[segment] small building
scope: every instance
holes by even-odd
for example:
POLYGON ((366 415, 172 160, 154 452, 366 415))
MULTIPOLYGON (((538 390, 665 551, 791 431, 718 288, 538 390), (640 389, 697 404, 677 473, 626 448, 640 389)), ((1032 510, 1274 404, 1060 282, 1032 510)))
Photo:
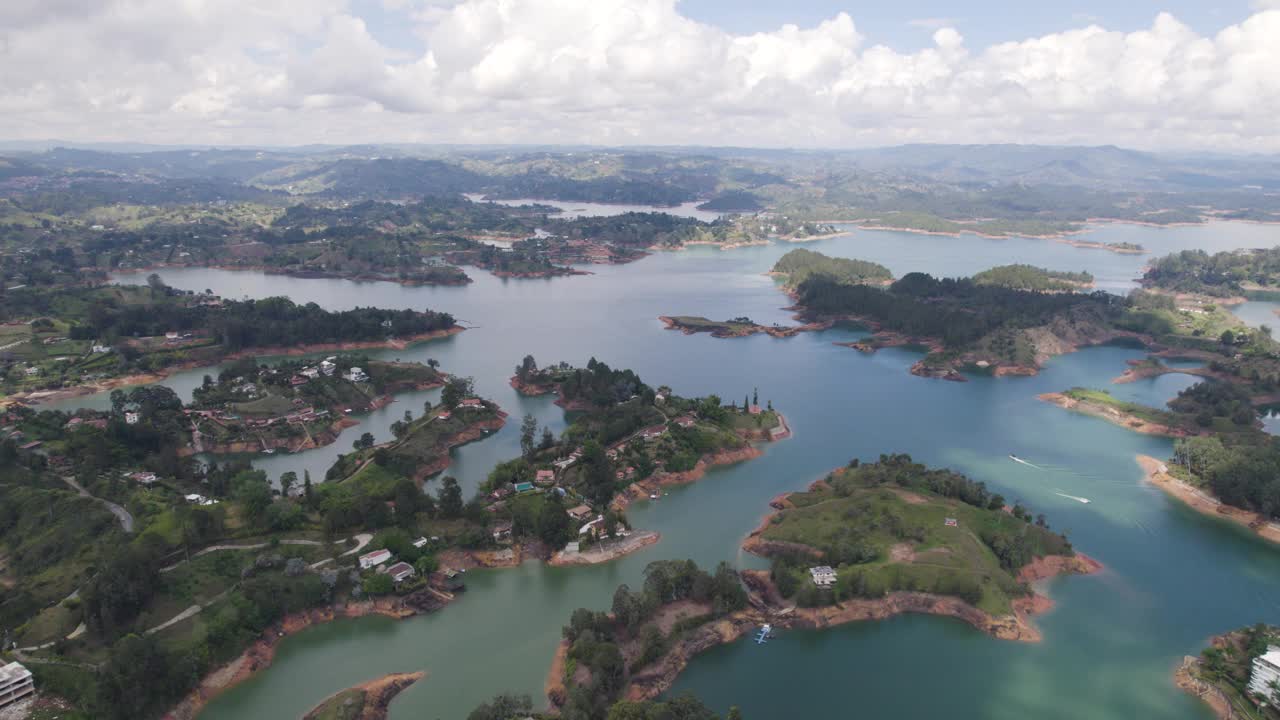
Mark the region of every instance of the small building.
POLYGON ((1264 697, 1268 703, 1275 703, 1280 701, 1280 693, 1275 690, 1273 686, 1280 683, 1280 648, 1271 645, 1266 653, 1254 659, 1248 689, 1251 693, 1264 697))
POLYGON ((446 410, 437 415, 435 419, 442 421, 448 421, 451 417, 451 413, 446 410))
POLYGON ((31 672, 18 662, 13 662, 0 667, 0 709, 35 694, 34 680, 31 672))
POLYGON ((695 420, 692 416, 686 415, 680 417, 675 420, 675 423, 681 427, 686 428, 692 427, 695 423, 695 420))
POLYGON ((416 575, 414 568, 409 564, 402 561, 394 564, 386 569, 386 573, 391 576, 392 580, 398 584, 416 575))
POLYGON ((469 408, 478 409, 484 407, 483 401, 478 398, 465 398, 458 403, 457 407, 458 409, 469 408))
POLYGON ((165 339, 171 341, 176 340, 180 338, 180 334, 175 331, 169 331, 165 333, 165 339))
POLYGON ((412 542, 413 547, 417 549, 421 549, 430 543, 429 539, 425 537, 419 537, 412 542))
POLYGON ((748 411, 750 415, 759 415, 763 412, 761 407, 757 404, 753 404, 749 406, 748 411))
POLYGON ((958 527, 958 520, 955 518, 946 517, 948 518, 944 518, 944 526, 949 527, 958 527))
POLYGON ((91 352, 97 354, 103 354, 112 352, 112 347, 108 345, 94 344, 91 348, 91 352))
POLYGON ((837 576, 835 570, 829 566, 819 566, 810 568, 810 574, 815 585, 822 588, 830 587, 836 584, 837 580, 837 576))
POLYGON ((320 363, 319 369, 322 374, 326 376, 332 376, 336 370, 337 367, 335 363, 330 360, 325 360, 320 363))
POLYGON ((25 376, 31 377, 39 375, 40 371, 39 367, 33 366, 29 366, 24 369, 25 376))
POLYGON ((349 381, 359 383, 368 381, 369 377, 361 367, 351 367, 344 377, 349 381))
POLYGON ((588 506, 584 504, 575 507, 568 510, 568 515, 575 521, 580 522, 591 516, 593 514, 593 510, 588 506))
POLYGON ((132 411, 128 411, 124 413, 124 417, 126 424, 131 425, 137 424, 140 420, 140 413, 132 411))
POLYGON ((187 502, 194 505, 205 506, 215 505, 216 501, 199 494, 188 494, 184 496, 187 502))
POLYGON ((541 469, 536 472, 534 483, 540 486, 549 486, 555 484, 555 474, 553 470, 547 469, 541 469))
POLYGON ((320 374, 320 370, 315 367, 307 367, 300 370, 300 375, 309 379, 314 379, 318 378, 320 374))
POLYGON ((382 549, 364 554, 359 557, 359 565, 362 570, 367 570, 378 566, 388 561, 392 558, 392 553, 386 549, 382 549))
POLYGON ((508 521, 496 523, 493 527, 492 534, 494 541, 499 543, 510 542, 512 538, 513 524, 508 521))
POLYGON ((157 477, 156 473, 150 472, 140 472, 133 472, 130 477, 135 481, 143 485, 152 485, 157 481, 157 477))
POLYGON ((303 385, 309 382, 308 378, 302 375, 294 375, 290 381, 291 386, 296 387, 303 385))

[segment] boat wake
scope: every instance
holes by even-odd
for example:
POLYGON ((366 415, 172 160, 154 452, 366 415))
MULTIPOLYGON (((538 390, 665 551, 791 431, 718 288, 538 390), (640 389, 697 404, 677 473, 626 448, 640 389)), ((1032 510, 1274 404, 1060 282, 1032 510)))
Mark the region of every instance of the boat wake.
POLYGON ((1015 462, 1040 470, 1045 470, 1041 467, 1017 457, 1016 455, 1010 454, 1008 457, 1015 462))
POLYGON ((1087 498, 1076 496, 1071 495, 1060 492, 1056 492, 1055 494, 1060 496, 1066 498, 1074 500, 1083 504, 1089 504, 1091 501, 1087 498))

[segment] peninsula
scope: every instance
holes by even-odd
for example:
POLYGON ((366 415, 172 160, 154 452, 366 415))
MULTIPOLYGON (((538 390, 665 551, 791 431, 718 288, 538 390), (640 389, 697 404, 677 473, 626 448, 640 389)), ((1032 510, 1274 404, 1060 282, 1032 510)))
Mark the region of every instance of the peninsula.
POLYGON ((1280 644, 1280 628, 1261 624, 1236 630, 1211 638, 1207 647, 1197 656, 1186 656, 1178 666, 1174 678, 1177 687, 1207 703, 1219 720, 1235 720, 1239 718, 1262 720, 1280 720, 1277 702, 1280 698, 1274 687, 1267 684, 1277 677, 1273 648, 1280 644), (1272 657, 1270 661, 1259 661, 1265 655, 1272 657))
POLYGON ((368 308, 331 312, 312 304, 299 305, 284 297, 242 301, 226 300, 213 295, 188 293, 168 287, 155 275, 146 287, 114 285, 25 290, 7 293, 0 314, 9 348, 0 359, 0 403, 35 402, 122 386, 155 382, 172 371, 246 357, 396 347, 462 332, 449 313, 368 308))

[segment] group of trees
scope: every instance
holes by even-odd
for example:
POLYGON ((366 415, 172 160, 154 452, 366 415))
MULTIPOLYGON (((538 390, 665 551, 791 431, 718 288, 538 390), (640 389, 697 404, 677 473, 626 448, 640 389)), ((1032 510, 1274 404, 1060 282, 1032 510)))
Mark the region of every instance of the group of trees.
MULTIPOLYGON (((568 659, 579 667, 587 668, 590 677, 586 684, 571 684, 563 701, 562 716, 568 720, 604 720, 608 718, 648 718, 651 714, 643 708, 611 709, 625 686, 630 673, 661 657, 677 634, 713 618, 744 608, 748 598, 737 572, 721 562, 714 573, 706 573, 690 560, 654 562, 646 567, 643 590, 633 592, 624 584, 615 591, 611 614, 581 608, 574 611, 562 634, 569 644, 568 659), (669 638, 649 622, 664 605, 683 600, 709 605, 708 614, 679 622, 669 638), (629 665, 621 649, 622 644, 639 637, 641 652, 629 665)), ((708 717, 695 713, 689 717, 708 717)))
POLYGON ((1094 277, 1086 271, 1077 272, 1049 270, 1026 264, 1012 264, 992 268, 974 275, 972 280, 979 285, 996 285, 1013 289, 1036 291, 1073 291, 1093 283, 1094 277))
POLYGON ((1174 460, 1207 485, 1218 499, 1225 504, 1258 512, 1270 518, 1280 518, 1280 442, 1270 437, 1260 438, 1260 442, 1239 441, 1232 436, 1210 436, 1180 439, 1175 445, 1174 460))
POLYGON ((832 257, 813 251, 802 248, 798 248, 788 252, 779 259, 772 268, 772 272, 786 276, 786 286, 795 288, 811 277, 821 275, 837 283, 848 284, 887 281, 892 279, 892 273, 888 268, 877 263, 855 259, 832 257))
POLYGON ((651 391, 641 380, 635 372, 629 369, 614 370, 604 363, 591 358, 585 368, 577 368, 567 374, 560 384, 560 392, 566 402, 580 401, 600 406, 608 406, 623 402, 636 395, 651 391))
POLYGON ((1145 285, 1172 291, 1193 293, 1222 297, 1239 295, 1246 291, 1242 284, 1252 283, 1262 286, 1274 286, 1280 283, 1280 248, 1266 248, 1244 251, 1225 251, 1210 255, 1202 250, 1186 250, 1159 258, 1150 265, 1142 279, 1145 285))
POLYGON ((1074 317, 1110 320, 1117 319, 1128 305, 1125 299, 1103 292, 1089 294, 1036 292, 1012 289, 996 285, 980 285, 969 279, 936 279, 924 273, 909 273, 885 289, 858 284, 843 283, 821 274, 812 276, 797 287, 799 301, 809 312, 821 315, 856 315, 873 320, 885 329, 915 336, 938 338, 950 348, 964 348, 999 329, 1017 329, 1038 326, 1069 313, 1074 317))

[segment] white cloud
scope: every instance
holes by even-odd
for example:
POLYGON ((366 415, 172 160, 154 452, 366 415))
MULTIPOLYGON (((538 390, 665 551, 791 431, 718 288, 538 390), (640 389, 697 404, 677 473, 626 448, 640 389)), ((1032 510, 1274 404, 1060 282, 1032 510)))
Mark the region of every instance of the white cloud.
POLYGON ((955 19, 942 17, 931 17, 929 18, 919 18, 910 20, 906 23, 912 27, 929 30, 936 30, 956 25, 955 19))
POLYGON ((675 0, 383 0, 381 8, 411 26, 423 47, 410 52, 383 46, 345 0, 52 0, 10 0, 0 11, 0 137, 228 143, 431 141, 743 144, 777 146, 857 146, 903 142, 1113 143, 1139 147, 1280 151, 1280 43, 1280 11, 1264 9, 1213 36, 1200 35, 1168 14, 1158 15, 1148 29, 1126 33, 1090 26, 973 49, 943 19, 912 22, 933 31, 931 46, 905 54, 865 38, 845 13, 810 28, 787 25, 770 32, 737 36, 681 16, 675 0))

